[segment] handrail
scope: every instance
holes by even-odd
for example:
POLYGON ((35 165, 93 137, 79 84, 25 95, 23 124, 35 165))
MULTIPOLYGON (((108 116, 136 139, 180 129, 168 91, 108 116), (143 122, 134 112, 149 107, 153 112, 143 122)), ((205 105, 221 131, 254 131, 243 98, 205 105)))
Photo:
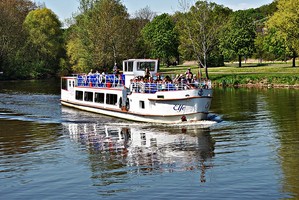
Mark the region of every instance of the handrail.
POLYGON ((202 82, 198 84, 193 84, 183 83, 175 84, 170 82, 168 83, 152 83, 136 82, 132 82, 130 85, 130 90, 131 92, 142 93, 155 93, 161 91, 175 91, 192 89, 197 88, 207 89, 211 89, 211 82, 209 81, 208 83, 204 82, 202 82))
POLYGON ((77 75, 77 81, 76 86, 90 87, 103 88, 108 88, 123 87, 125 84, 125 75, 121 74, 120 75, 110 74, 105 75, 99 74, 95 75, 77 75))
MULTIPOLYGON (((210 80, 202 80, 201 82, 188 84, 188 83, 183 82, 175 83, 170 82, 156 83, 141 82, 143 81, 137 82, 131 82, 130 86, 130 90, 131 92, 142 93, 155 93, 161 91, 171 91, 186 90, 196 88, 211 89, 212 85, 210 80)), ((125 86, 125 75, 123 74, 118 75, 112 74, 102 75, 104 74, 98 74, 94 75, 77 75, 76 87, 77 86, 85 87, 106 88, 120 88, 125 86)))

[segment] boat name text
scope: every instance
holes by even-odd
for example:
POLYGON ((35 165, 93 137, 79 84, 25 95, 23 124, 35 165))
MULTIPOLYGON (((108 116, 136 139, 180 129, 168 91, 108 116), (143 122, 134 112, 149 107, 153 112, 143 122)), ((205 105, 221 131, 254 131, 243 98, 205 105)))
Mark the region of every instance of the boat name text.
POLYGON ((184 110, 185 110, 186 106, 181 104, 177 105, 176 104, 173 108, 173 110, 180 112, 184 110))

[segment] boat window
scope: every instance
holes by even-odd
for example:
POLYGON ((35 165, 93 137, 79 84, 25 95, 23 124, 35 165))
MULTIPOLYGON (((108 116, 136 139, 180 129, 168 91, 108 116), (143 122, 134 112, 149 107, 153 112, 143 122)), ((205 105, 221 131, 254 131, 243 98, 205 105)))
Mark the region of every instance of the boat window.
POLYGON ((83 91, 76 91, 76 95, 75 96, 76 100, 81 100, 82 102, 83 98, 83 91))
POLYGON ((125 62, 125 71, 133 71, 133 61, 127 61, 129 62, 125 62))
POLYGON ((112 137, 117 138, 119 137, 119 131, 116 129, 107 129, 108 133, 108 135, 112 137))
POLYGON ((72 87, 72 82, 73 81, 69 80, 69 87, 72 87))
POLYGON ((146 68, 149 68, 149 71, 155 71, 155 62, 137 62, 137 70, 140 71, 145 71, 146 68))
POLYGON ((146 145, 146 134, 144 133, 140 133, 141 145, 146 145))
POLYGON ((145 104, 144 101, 140 101, 139 104, 140 108, 143 109, 145 108, 145 104))
POLYGON ((95 93, 95 102, 98 103, 104 103, 104 93, 95 93))
POLYGON ((86 101, 93 102, 93 92, 85 92, 84 96, 84 100, 86 101))
POLYGON ((115 94, 106 94, 106 104, 115 105, 117 105, 117 95, 115 94))
POLYGON ((62 78, 61 81, 61 87, 63 90, 67 90, 67 79, 62 78))

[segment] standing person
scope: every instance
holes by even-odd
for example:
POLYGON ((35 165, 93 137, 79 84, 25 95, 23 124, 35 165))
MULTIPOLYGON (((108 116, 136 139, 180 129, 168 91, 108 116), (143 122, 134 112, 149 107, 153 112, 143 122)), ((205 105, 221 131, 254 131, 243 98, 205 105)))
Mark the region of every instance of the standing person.
POLYGON ((149 79, 150 75, 151 77, 150 73, 149 68, 146 68, 145 70, 145 74, 144 78, 149 79))
POLYGON ((187 82, 190 83, 191 83, 193 75, 193 73, 192 73, 190 68, 189 67, 185 74, 186 76, 187 82))
POLYGON ((93 71, 92 68, 88 74, 88 76, 89 76, 93 75, 93 71))
POLYGON ((116 62, 113 68, 113 74, 117 74, 118 70, 118 67, 116 62))

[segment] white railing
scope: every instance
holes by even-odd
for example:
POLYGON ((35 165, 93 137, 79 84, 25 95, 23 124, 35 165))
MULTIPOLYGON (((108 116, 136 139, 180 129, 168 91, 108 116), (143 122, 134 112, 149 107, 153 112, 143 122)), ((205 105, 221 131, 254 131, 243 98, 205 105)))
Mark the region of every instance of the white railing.
POLYGON ((77 75, 77 86, 90 87, 98 87, 102 88, 106 87, 110 88, 111 87, 123 87, 125 84, 125 75, 118 75, 110 74, 104 75, 100 74, 98 75, 77 75))

